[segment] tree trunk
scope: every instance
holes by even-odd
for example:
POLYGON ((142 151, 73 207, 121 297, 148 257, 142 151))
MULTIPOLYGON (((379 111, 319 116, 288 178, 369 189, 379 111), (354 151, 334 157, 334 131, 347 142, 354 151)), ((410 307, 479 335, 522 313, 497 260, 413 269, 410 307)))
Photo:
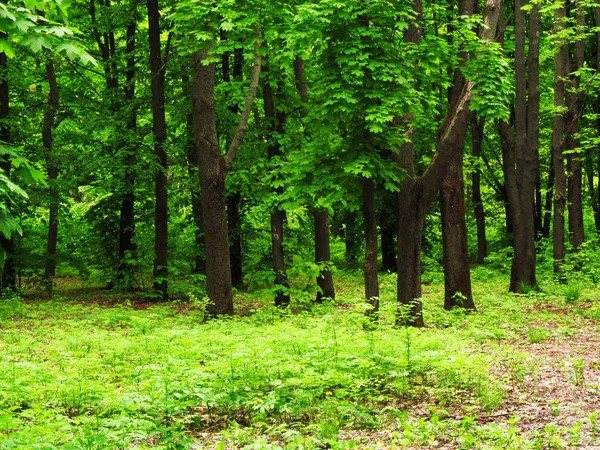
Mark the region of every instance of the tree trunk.
MULTIPOLYGON (((472 296, 468 250, 463 172, 462 168, 464 144, 464 135, 462 140, 457 141, 456 155, 450 165, 440 191, 440 204, 442 228, 445 289, 445 300, 444 307, 449 310, 456 306, 471 310, 475 309, 472 296)), ((458 96, 465 84, 465 79, 459 69, 454 72, 454 83, 449 92, 450 109, 454 109, 458 100, 458 96)), ((458 7, 460 16, 469 16, 474 13, 475 3, 471 0, 461 0, 458 7)), ((462 65, 466 64, 469 57, 468 53, 462 51, 460 55, 462 65)))
MULTIPOLYGON (((136 265, 130 263, 137 258, 134 241, 135 225, 134 207, 135 203, 135 176, 136 152, 137 146, 135 142, 127 146, 124 168, 124 175, 123 196, 120 209, 119 228, 119 262, 118 279, 120 284, 127 289, 133 289, 133 277, 136 265)), ((135 41, 137 18, 137 6, 135 0, 131 2, 130 21, 127 26, 126 37, 126 43, 127 62, 125 96, 127 106, 130 110, 127 122, 127 127, 132 136, 136 136, 137 124, 137 112, 134 104, 135 96, 135 41)))
MULTIPOLYGON (((559 272, 565 257, 565 219, 564 215, 566 199, 566 178, 563 155, 565 120, 562 110, 565 103, 565 92, 564 79, 567 75, 566 67, 568 63, 568 50, 563 38, 558 37, 556 42, 560 49, 554 57, 554 102, 555 110, 553 122, 552 150, 554 177, 555 182, 554 197, 553 242, 554 271, 559 272)), ((559 7, 554 11, 554 31, 557 35, 562 32, 565 27, 566 8, 564 0, 558 0, 559 7)))
POLYGON ((192 91, 194 131, 199 164, 204 222, 206 258, 206 289, 210 302, 208 312, 212 315, 233 314, 232 281, 229 254, 228 229, 226 213, 225 184, 226 167, 219 148, 216 126, 214 91, 215 64, 202 65, 202 60, 209 55, 206 50, 203 55, 195 54, 193 61, 193 86, 192 91))
MULTIPOLYGON (((9 103, 8 61, 7 55, 3 52, 0 52, 0 142, 10 143, 10 129, 6 121, 10 112, 9 103)), ((3 288, 15 289, 16 285, 16 274, 14 258, 14 237, 7 238, 2 234, 0 234, 0 245, 4 251, 5 260, 1 271, 2 277, 1 284, 3 288)), ((10 178, 11 166, 11 161, 7 158, 3 158, 0 162, 0 168, 4 171, 6 176, 10 178)), ((0 33, 0 38, 7 38, 4 34, 0 33)), ((11 207, 10 202, 7 206, 10 211, 11 207)))
POLYGON ((462 155, 459 155, 451 166, 440 193, 440 204, 443 242, 445 294, 444 308, 450 310, 455 306, 470 310, 475 310, 472 293, 468 255, 467 230, 465 219, 466 212, 465 207, 463 172, 462 167, 462 155))
MULTIPOLYGON (((193 119, 191 113, 188 120, 191 137, 187 147, 187 157, 191 186, 190 190, 193 221, 194 225, 194 238, 195 248, 194 265, 192 273, 197 274, 205 274, 206 269, 204 223, 202 201, 202 195, 200 185, 198 151, 193 136, 193 119)), ((183 81, 187 83, 188 79, 183 81)))
POLYGON ((544 215, 542 235, 546 239, 550 237, 550 228, 552 220, 553 188, 554 190, 554 168, 552 154, 551 155, 548 173, 547 190, 545 195, 544 204, 544 215))
MULTIPOLYGON (((487 255, 487 242, 486 235, 485 212, 483 206, 481 194, 481 174, 479 170, 475 170, 472 175, 472 200, 477 229, 478 264, 483 264, 487 255)), ((482 151, 482 146, 484 126, 484 119, 478 119, 475 113, 473 115, 471 126, 472 138, 472 156, 476 159, 480 158, 482 151)))
MULTIPOLYGON (((580 111, 582 105, 578 97, 581 78, 577 75, 571 75, 569 92, 567 96, 569 110, 566 119, 566 123, 569 128, 567 131, 566 148, 569 152, 567 156, 568 186, 568 220, 570 241, 574 251, 578 251, 584 240, 584 226, 582 196, 582 164, 580 154, 572 152, 581 145, 577 136, 580 111)), ((577 71, 583 67, 585 60, 585 41, 582 37, 583 29, 585 25, 585 13, 582 1, 578 0, 576 7, 576 20, 577 24, 576 33, 578 38, 575 44, 575 58, 571 65, 571 72, 577 71)))
POLYGON ((235 287, 241 285, 243 281, 243 262, 242 257, 241 226, 240 209, 241 195, 238 191, 227 195, 227 215, 229 235, 229 248, 231 269, 232 283, 235 287))
POLYGON ((352 211, 347 211, 345 215, 345 229, 344 236, 346 261, 351 268, 356 268, 358 264, 359 243, 361 239, 361 233, 356 218, 356 212, 352 211))
POLYGON ((59 93, 54 66, 52 62, 46 63, 46 69, 49 86, 49 91, 46 110, 44 116, 42 131, 43 144, 47 155, 47 169, 48 175, 50 200, 49 205, 49 222, 45 271, 44 276, 49 282, 49 286, 51 289, 53 279, 56 273, 56 257, 57 249, 58 227, 59 192, 57 184, 58 169, 56 157, 53 153, 53 131, 55 116, 59 101, 59 93))
POLYGON ((379 291, 377 267, 378 247, 377 218, 376 207, 375 188, 373 180, 363 177, 362 180, 362 191, 363 201, 362 208, 365 226, 365 252, 364 271, 365 297, 371 306, 369 313, 373 313, 379 310, 379 291))
MULTIPOLYGON (((318 292, 315 301, 320 302, 324 298, 335 299, 335 292, 332 273, 326 264, 330 263, 330 243, 329 216, 326 210, 313 210, 314 218, 315 248, 315 262, 324 266, 317 277, 318 292)), ((302 58, 297 57, 294 62, 294 68, 296 88, 304 105, 306 105, 308 98, 308 90, 305 77, 304 62, 302 58)), ((305 118, 308 112, 305 107, 300 114, 301 118, 305 118)))
POLYGON ((154 279, 154 289, 165 301, 168 297, 168 271, 167 267, 168 249, 168 234, 167 155, 164 146, 166 139, 165 94, 165 62, 161 55, 161 47, 160 13, 158 0, 147 0, 151 79, 152 108, 154 143, 154 152, 159 166, 155 175, 155 242, 154 279))
POLYGON ((225 187, 225 177, 234 160, 243 140, 255 97, 261 69, 260 41, 256 41, 255 48, 255 58, 251 81, 246 100, 236 131, 226 155, 222 157, 217 135, 214 93, 215 63, 204 65, 202 61, 208 57, 208 47, 193 56, 193 72, 192 103, 194 132, 200 167, 199 172, 201 183, 203 214, 205 227, 206 245, 206 290, 210 301, 207 311, 211 315, 233 314, 233 302, 231 268, 229 254, 228 231, 226 212, 225 187))
MULTIPOLYGON (((230 193, 227 197, 227 213, 229 232, 231 274, 232 278, 232 282, 234 286, 240 286, 243 281, 243 265, 242 250, 241 227, 241 214, 240 210, 241 194, 238 190, 230 193)), ((241 82, 243 75, 243 49, 234 49, 233 79, 241 82)), ((230 54, 224 54, 222 60, 223 78, 226 83, 231 81, 229 67, 230 54)), ((239 109, 237 105, 232 105, 230 109, 234 114, 238 113, 239 109)))
POLYGON ((381 238, 382 271, 395 272, 397 268, 396 261, 396 241, 397 219, 396 214, 397 214, 395 202, 397 197, 396 195, 391 195, 386 191, 384 195, 383 205, 379 217, 379 222, 381 238))
MULTIPOLYGON (((314 210, 315 248, 315 262, 320 265, 325 265, 329 263, 331 259, 330 251, 329 230, 329 215, 327 211, 323 210, 314 210)), ((335 299, 335 292, 332 274, 331 270, 327 267, 322 267, 320 274, 317 278, 317 283, 318 289, 316 299, 317 302, 321 302, 325 298, 335 299)))
MULTIPOLYGON (((399 211, 398 254, 398 288, 399 318, 404 324, 423 327, 421 291, 420 249, 425 213, 434 201, 453 162, 462 151, 462 146, 469 123, 470 114, 469 107, 473 86, 473 82, 466 82, 456 96, 456 100, 452 105, 438 131, 438 142, 435 155, 422 176, 416 176, 414 168, 414 150, 412 142, 412 129, 407 130, 408 142, 401 147, 399 152, 394 154, 397 164, 406 171, 407 175, 400 187, 398 206, 399 211)), ((484 14, 484 26, 480 31, 480 38, 484 40, 493 40, 501 11, 501 0, 486 0, 484 14)), ((418 27, 413 24, 406 33, 406 39, 418 43, 420 34, 418 27)), ((416 0, 414 4, 415 13, 418 18, 422 15, 422 5, 420 0, 416 0)))
MULTIPOLYGON (((271 235, 272 247, 273 269, 275 272, 275 285, 277 285, 275 303, 278 306, 286 306, 290 303, 289 288, 285 263, 283 243, 283 225, 284 213, 279 209, 278 205, 274 205, 271 212, 271 235)), ((265 117, 268 131, 267 146, 268 157, 270 161, 281 154, 279 139, 283 132, 283 127, 285 118, 280 112, 276 111, 275 102, 275 96, 269 80, 265 79, 263 82, 263 96, 265 117)), ((267 63, 263 69, 266 74, 270 75, 270 69, 267 63)), ((281 190, 277 189, 277 196, 281 195, 281 190)))

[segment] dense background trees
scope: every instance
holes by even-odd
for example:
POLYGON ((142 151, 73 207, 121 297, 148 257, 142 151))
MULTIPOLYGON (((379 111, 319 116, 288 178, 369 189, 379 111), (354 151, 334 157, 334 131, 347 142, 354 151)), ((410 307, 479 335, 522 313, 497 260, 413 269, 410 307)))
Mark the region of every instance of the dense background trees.
POLYGON ((512 260, 510 290, 519 293, 535 287, 540 274, 564 279, 592 276, 585 266, 598 241, 599 93, 599 7, 588 1, 362 1, 213 2, 121 1, 98 0, 70 5, 49 1, 0 3, 0 112, 3 286, 27 287, 40 278, 50 291, 57 277, 76 275, 115 289, 137 289, 163 300, 193 288, 208 296, 211 314, 232 314, 234 289, 263 290, 279 306, 335 297, 335 268, 356 268, 364 262, 365 298, 372 313, 379 307, 378 269, 398 271, 399 321, 422 326, 422 276, 443 271, 446 281, 446 307, 476 308, 468 277, 471 263, 504 267, 512 260))

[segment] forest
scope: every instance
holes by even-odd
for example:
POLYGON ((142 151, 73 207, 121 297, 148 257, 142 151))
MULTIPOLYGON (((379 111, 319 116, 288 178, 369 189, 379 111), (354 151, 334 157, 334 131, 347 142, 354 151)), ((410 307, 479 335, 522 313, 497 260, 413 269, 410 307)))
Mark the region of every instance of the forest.
POLYGON ((600 129, 600 1, 589 0, 0 0, 0 449, 391 449, 400 448, 521 449, 596 448, 600 441, 600 129))

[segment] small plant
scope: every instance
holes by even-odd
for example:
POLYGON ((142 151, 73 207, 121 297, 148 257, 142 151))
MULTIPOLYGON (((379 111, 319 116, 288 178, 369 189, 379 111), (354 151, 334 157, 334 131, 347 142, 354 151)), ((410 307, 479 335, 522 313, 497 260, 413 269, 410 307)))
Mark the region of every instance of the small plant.
POLYGON ((537 285, 533 284, 521 283, 520 285, 520 289, 523 294, 528 295, 532 293, 537 292, 539 289, 537 285))
POLYGON ((556 417, 560 415, 560 401, 558 400, 552 400, 554 401, 549 401, 548 404, 551 409, 552 416, 556 417))
POLYGON ((564 292, 564 296, 567 301, 571 303, 572 303, 579 299, 581 294, 581 288, 579 285, 575 284, 569 284, 566 288, 564 292))
POLYGON ((595 441, 598 430, 598 411, 593 411, 595 412, 589 413, 587 417, 590 423, 591 431, 591 435, 592 443, 595 441))
POLYGON ((540 343, 545 340, 551 337, 551 333, 547 330, 543 328, 532 328, 528 330, 527 329, 527 334, 531 343, 535 344, 540 343))
POLYGON ((585 364, 584 360, 580 358, 577 358, 571 361, 572 369, 572 375, 569 377, 574 386, 578 387, 582 386, 583 388, 585 385, 584 372, 585 364))

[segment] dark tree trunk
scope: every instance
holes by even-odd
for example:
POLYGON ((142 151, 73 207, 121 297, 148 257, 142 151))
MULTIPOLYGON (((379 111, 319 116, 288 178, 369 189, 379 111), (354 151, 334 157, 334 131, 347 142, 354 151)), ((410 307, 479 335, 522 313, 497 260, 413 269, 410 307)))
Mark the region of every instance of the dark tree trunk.
POLYGON ((261 58, 259 51, 261 43, 257 42, 255 46, 255 58, 251 81, 246 100, 236 131, 226 155, 222 157, 217 135, 214 93, 215 63, 206 65, 201 62, 208 57, 208 48, 193 57, 193 75, 192 98, 194 132, 200 167, 199 173, 201 184, 203 213, 206 239, 206 289, 210 302, 208 308, 209 315, 233 314, 233 303, 231 269, 229 254, 228 229, 226 213, 225 182, 226 173, 231 167, 245 135, 247 124, 253 105, 260 76, 261 58))
MULTIPOLYGON (((570 89, 567 98, 569 110, 566 116, 566 123, 568 127, 566 141, 566 148, 569 152, 567 156, 568 186, 568 219, 570 241, 574 251, 578 251, 584 240, 584 227, 582 197, 582 167, 581 156, 573 151, 581 145, 577 136, 580 111, 582 105, 577 92, 580 86, 580 76, 571 74, 570 89)), ((576 10, 577 33, 578 38, 575 44, 575 58, 571 65, 571 72, 577 71, 583 67, 585 60, 585 41, 582 37, 582 31, 585 25, 585 12, 581 1, 577 1, 576 10)))
POLYGON ((552 219, 553 189, 554 191, 554 171, 552 153, 551 155, 548 173, 547 190, 545 195, 544 204, 544 215, 542 235, 546 239, 550 237, 550 231, 552 219))
MULTIPOLYGON (((561 110, 565 103, 565 92, 564 79, 567 75, 566 67, 568 63, 568 50, 563 38, 557 38, 557 44, 560 48, 554 58, 554 102, 555 110, 553 122, 552 150, 554 177, 555 182, 554 197, 553 242, 554 271, 559 272, 565 257, 565 216, 564 218, 566 199, 566 179, 563 152, 565 125, 565 118, 561 110)), ((564 0, 558 2, 559 7, 555 9, 554 16, 555 23, 554 28, 555 34, 560 34, 565 27, 566 8, 564 0)))
MULTIPOLYGON (((394 154, 397 164, 406 171, 407 175, 400 187, 398 198, 399 219, 398 238, 398 301, 400 309, 399 321, 408 325, 423 326, 421 291, 420 249, 425 213, 434 201, 453 162, 460 154, 470 119, 469 107, 473 86, 473 82, 466 82, 457 96, 439 129, 436 154, 422 176, 416 176, 414 168, 414 155, 412 142, 412 129, 407 130, 409 142, 403 145, 398 153, 394 154)), ((485 26, 480 30, 480 38, 486 40, 493 40, 501 10, 501 0, 486 0, 484 15, 485 26)), ((415 24, 407 31, 405 39, 411 42, 419 42, 420 30, 415 24)), ((420 0, 415 0, 414 8, 418 18, 422 13, 422 5, 420 0)))
MULTIPOLYGON (((227 197, 227 213, 229 232, 229 246, 232 282, 234 286, 240 286, 243 281, 243 265, 242 250, 241 227, 241 212, 240 208, 241 200, 241 193, 237 191, 230 193, 227 197)), ((235 49, 234 54, 233 79, 240 81, 243 76, 243 49, 235 49)), ((229 65, 229 53, 222 58, 223 74, 224 81, 230 82, 229 65)), ((237 105, 232 105, 231 110, 234 114, 238 113, 239 109, 237 105)))
MULTIPOLYGON (((594 157, 590 154, 586 159, 587 177, 592 206, 594 213, 595 227, 598 234, 600 234, 600 183, 596 189, 594 179, 596 175, 600 180, 600 147, 596 151, 596 169, 594 169, 594 157)), ((600 32, 596 32, 596 49, 595 53, 596 59, 596 71, 600 72, 600 32)), ((595 26, 600 28, 600 7, 594 7, 595 26)), ((596 114, 600 114, 600 93, 596 99, 596 114)), ((596 126, 597 132, 600 132, 600 115, 596 120, 596 126)))
MULTIPOLYGON (((327 211, 323 210, 314 210, 315 250, 315 260, 317 264, 326 265, 331 261, 329 234, 329 215, 327 211)), ((335 293, 332 272, 328 267, 323 267, 317 279, 318 292, 315 301, 320 302, 325 298, 335 299, 335 293)))
POLYGON ((396 207, 395 203, 396 199, 395 195, 391 197, 386 193, 384 203, 384 205, 381 209, 379 221, 381 237, 382 270, 386 271, 395 272, 397 268, 396 263, 396 236, 397 226, 396 207))
MULTIPOLYGON (((284 213, 276 204, 271 211, 271 235, 272 247, 273 269, 275 272, 275 283, 278 287, 275 302, 276 306, 285 306, 290 303, 289 288, 286 269, 283 244, 284 240, 284 229, 283 225, 284 217, 284 213)), ((275 101, 275 95, 268 78, 263 80, 263 96, 265 117, 268 131, 267 146, 268 157, 270 161, 281 154, 279 141, 280 137, 283 133, 283 128, 285 117, 280 112, 276 110, 275 101)), ((264 71, 269 77, 270 69, 268 64, 265 64, 264 71)), ((280 188, 277 192, 278 197, 281 193, 280 188)))
MULTIPOLYGON (((10 129, 6 121, 10 112, 9 103, 8 61, 7 55, 3 52, 0 52, 0 142, 10 143, 10 129)), ((15 289, 16 285, 16 274, 14 258, 14 237, 7 238, 2 234, 0 234, 0 245, 4 251, 5 255, 5 260, 2 269, 2 279, 1 284, 3 288, 15 289)), ((11 163, 9 159, 4 159, 0 161, 0 167, 4 172, 7 177, 10 177, 11 167, 11 163)), ((5 38, 5 35, 0 34, 0 38, 5 38)), ((9 211, 12 205, 8 204, 9 211)))
MULTIPOLYGON (((135 260, 137 256, 134 242, 135 226, 134 208, 135 204, 135 170, 137 145, 134 143, 127 146, 124 168, 123 198, 120 209, 119 230, 119 262, 118 279, 120 284, 127 289, 133 288, 133 278, 135 267, 131 262, 135 260)), ((135 95, 135 41, 137 18, 137 5, 135 0, 131 2, 130 21, 127 26, 126 39, 127 64, 125 93, 126 107, 130 109, 127 121, 127 127, 132 137, 136 135, 137 125, 137 112, 134 105, 135 95)))
POLYGON ((234 192, 227 196, 227 214, 229 234, 229 246, 231 270, 232 282, 234 286, 242 285, 243 280, 243 270, 241 232, 240 228, 241 226, 240 210, 241 194, 238 192, 234 192))
POLYGON ((166 139, 165 94, 165 62, 161 55, 161 48, 160 12, 158 0, 147 0, 151 79, 153 130, 154 138, 154 152, 159 166, 155 175, 155 242, 154 279, 154 289, 164 299, 168 299, 168 271, 167 267, 168 253, 168 234, 167 155, 164 147, 166 139))
MULTIPOLYGON (((315 258, 315 262, 324 266, 317 277, 318 292, 315 301, 320 302, 324 298, 335 299, 335 292, 332 272, 327 266, 330 261, 330 243, 329 216, 326 210, 314 210, 315 258)), ((305 77, 304 62, 302 58, 297 57, 294 62, 294 68, 296 88, 303 103, 306 105, 308 98, 308 90, 305 77)), ((305 108, 301 110, 300 115, 302 119, 306 117, 308 112, 305 108)))
POLYGON ((378 247, 377 219, 376 206, 375 188, 373 180, 362 177, 362 191, 363 201, 362 208, 365 226, 365 252, 364 271, 365 297, 371 306, 369 313, 377 312, 379 308, 379 291, 377 267, 378 247))
POLYGON ((445 296, 444 309, 451 310, 454 306, 472 310, 476 310, 472 294, 468 254, 467 231, 465 219, 466 212, 465 208, 464 187, 462 164, 462 154, 458 156, 451 166, 440 193, 440 203, 443 245, 444 264, 445 296))
MULTIPOLYGON (((192 115, 190 115, 188 124, 191 134, 190 140, 187 147, 187 157, 191 186, 190 192, 191 194, 191 202, 194 227, 195 252, 193 274, 205 274, 206 269, 205 248, 204 221, 202 203, 202 195, 200 187, 198 152, 195 141, 193 137, 193 124, 192 115)), ((183 81, 187 83, 188 79, 183 81)))
POLYGON ((351 268, 356 268, 358 264, 358 255, 360 246, 361 234, 356 218, 356 212, 352 211, 347 211, 345 215, 345 231, 344 233, 346 261, 351 268))
POLYGON ((535 195, 535 211, 534 224, 536 241, 539 241, 543 236, 543 213, 544 204, 542 195, 541 180, 540 168, 538 164, 538 171, 536 180, 535 195))
POLYGON ((57 249, 58 227, 59 192, 57 184, 58 170, 56 157, 53 153, 53 130, 56 112, 59 101, 59 93, 54 66, 52 62, 48 62, 46 65, 47 76, 49 85, 49 91, 46 110, 44 116, 42 131, 43 144, 47 155, 47 166, 49 189, 49 222, 45 271, 44 276, 50 283, 50 288, 53 279, 56 273, 56 257, 57 249))
MULTIPOLYGON (((483 206, 481 194, 481 174, 479 170, 475 170, 472 175, 472 200, 477 228, 477 235, 478 263, 483 264, 487 255, 487 240, 486 235, 485 212, 483 206)), ((472 156, 476 159, 480 158, 482 151, 482 146, 484 126, 484 119, 478 119, 475 113, 473 115, 471 126, 472 142, 472 156)))
MULTIPOLYGON (((444 307, 449 310, 456 306, 471 310, 475 309, 472 294, 468 253, 464 182, 462 167, 464 144, 464 137, 457 140, 456 155, 450 165, 440 190, 440 204, 442 228, 445 289, 445 300, 444 307)), ((464 87, 465 79, 461 72, 457 70, 454 75, 454 83, 449 92, 450 109, 455 109, 459 94, 464 87)), ((471 16, 476 6, 472 0, 460 0, 459 5, 459 16, 471 16)), ((461 65, 465 65, 469 57, 466 52, 461 52, 461 65)))
POLYGON ((207 57, 207 52, 202 57, 195 54, 193 64, 194 78, 192 92, 194 131, 199 164, 204 222, 206 258, 206 286, 207 294, 211 302, 207 308, 210 315, 233 314, 232 281, 229 254, 229 244, 226 212, 225 183, 226 167, 220 151, 217 134, 215 116, 214 88, 215 64, 203 65, 201 60, 207 57))
POLYGON ((525 40, 526 36, 524 0, 515 0, 515 81, 516 91, 514 112, 515 116, 515 125, 514 132, 505 121, 500 124, 503 155, 503 167, 506 192, 513 228, 513 245, 514 253, 511 270, 510 291, 521 292, 524 285, 536 286, 535 211, 535 190, 538 168, 539 72, 539 9, 537 5, 533 6, 530 17, 530 43, 528 60, 525 54, 525 40), (529 86, 527 82, 528 75, 530 80, 529 86), (527 61, 530 65, 527 71, 527 61))

